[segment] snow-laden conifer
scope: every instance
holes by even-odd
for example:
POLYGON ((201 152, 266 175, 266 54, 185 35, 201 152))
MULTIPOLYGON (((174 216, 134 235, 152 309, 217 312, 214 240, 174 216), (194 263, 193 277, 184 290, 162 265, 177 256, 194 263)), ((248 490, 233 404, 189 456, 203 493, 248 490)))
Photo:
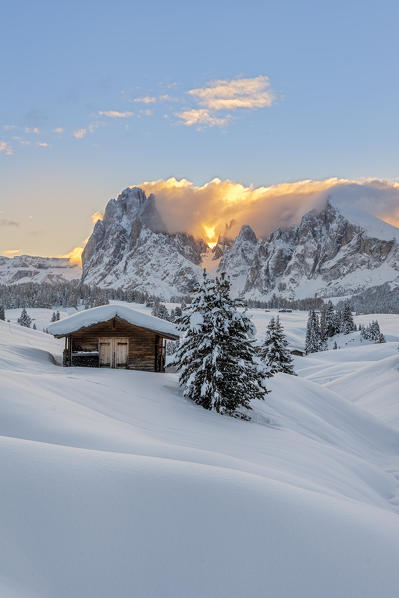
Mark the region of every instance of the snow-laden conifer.
POLYGON ((32 321, 25 308, 23 308, 20 316, 17 321, 20 325, 25 327, 30 328, 32 321))
POLYGON ((347 334, 353 332, 356 328, 353 318, 352 313, 352 308, 349 302, 345 302, 344 306, 341 313, 341 321, 340 332, 347 334))
POLYGON ((325 312, 325 328, 327 337, 331 337, 338 333, 339 329, 337 326, 337 320, 335 315, 334 306, 330 300, 327 304, 325 312))
POLYGON ((243 302, 230 298, 230 284, 224 275, 214 281, 209 280, 205 271, 202 281, 196 286, 191 304, 179 320, 178 325, 184 336, 172 362, 180 372, 180 383, 183 387, 184 396, 207 409, 241 418, 249 419, 245 411, 251 409, 251 401, 255 399, 264 399, 268 391, 265 385, 266 373, 263 365, 256 355, 253 342, 254 328, 252 322, 245 313, 243 302))
POLYGON ((381 332, 379 324, 377 320, 373 320, 368 326, 361 326, 360 331, 361 336, 366 340, 370 340, 376 343, 386 343, 385 338, 382 332, 381 332))
POLYGON ((316 352, 321 350, 321 343, 320 326, 318 318, 316 313, 314 310, 310 310, 308 319, 307 324, 306 339, 305 344, 305 350, 306 354, 316 352))
POLYGON ((277 318, 272 317, 267 327, 265 339, 260 350, 259 356, 265 365, 266 366, 267 376, 270 377, 279 372, 295 375, 293 367, 293 362, 291 354, 288 348, 288 343, 283 328, 278 315, 277 318))

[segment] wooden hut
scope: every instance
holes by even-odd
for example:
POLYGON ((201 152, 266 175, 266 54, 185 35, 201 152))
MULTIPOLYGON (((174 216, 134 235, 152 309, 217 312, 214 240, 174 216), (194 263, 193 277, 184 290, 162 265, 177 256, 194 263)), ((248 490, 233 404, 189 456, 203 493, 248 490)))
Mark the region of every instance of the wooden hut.
POLYGON ((82 311, 49 325, 48 331, 57 338, 65 338, 65 347, 63 355, 63 366, 74 366, 99 367, 130 369, 160 372, 165 372, 166 340, 178 340, 179 335, 175 326, 170 322, 136 311, 125 305, 111 304, 82 311))

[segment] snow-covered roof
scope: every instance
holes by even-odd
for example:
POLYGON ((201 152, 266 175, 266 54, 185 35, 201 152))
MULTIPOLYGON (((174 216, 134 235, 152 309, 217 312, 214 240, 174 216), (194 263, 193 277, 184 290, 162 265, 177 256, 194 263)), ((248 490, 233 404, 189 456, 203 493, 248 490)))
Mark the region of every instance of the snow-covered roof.
POLYGON ((115 317, 117 317, 135 326, 141 327, 164 335, 178 338, 179 334, 178 330, 172 323, 153 316, 142 313, 122 304, 110 304, 81 311, 61 320, 51 323, 48 327, 48 331, 55 336, 63 336, 92 325, 108 321, 115 317))

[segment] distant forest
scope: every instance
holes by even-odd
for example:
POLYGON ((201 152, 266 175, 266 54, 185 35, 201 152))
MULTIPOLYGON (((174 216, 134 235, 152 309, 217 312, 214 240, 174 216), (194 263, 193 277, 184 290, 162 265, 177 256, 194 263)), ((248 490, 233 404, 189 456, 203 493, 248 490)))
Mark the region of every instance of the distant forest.
MULTIPOLYGON (((27 283, 16 285, 0 285, 0 305, 6 309, 19 308, 31 308, 78 307, 83 305, 87 308, 105 304, 112 300, 141 303, 151 306, 155 303, 159 303, 160 298, 137 290, 108 289, 82 284, 78 281, 71 281, 54 284, 42 283, 27 283)), ((357 314, 374 313, 399 313, 399 287, 391 288, 391 283, 386 283, 378 287, 374 287, 350 298, 352 308, 357 314)), ((310 298, 291 300, 274 295, 271 299, 266 301, 248 299, 247 304, 249 308, 275 309, 319 310, 328 299, 310 298)), ((191 302, 190 295, 172 297, 171 302, 187 304, 191 302)), ((342 304, 338 302, 338 307, 342 304)))

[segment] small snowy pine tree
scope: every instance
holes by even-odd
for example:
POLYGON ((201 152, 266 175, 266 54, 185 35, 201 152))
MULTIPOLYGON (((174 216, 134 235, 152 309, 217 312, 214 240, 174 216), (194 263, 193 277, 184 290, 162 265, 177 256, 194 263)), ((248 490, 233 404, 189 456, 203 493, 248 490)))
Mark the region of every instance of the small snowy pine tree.
POLYGON ((351 333, 355 330, 355 326, 352 314, 352 308, 349 302, 345 302, 343 309, 341 313, 341 321, 340 332, 347 334, 351 333))
POLYGON ((326 308, 325 315, 325 328, 327 337, 331 337, 335 335, 339 330, 336 325, 336 319, 335 314, 334 307, 331 301, 329 301, 326 308))
POLYGON ((316 352, 321 350, 321 346, 320 327, 318 318, 316 313, 314 310, 310 310, 307 325, 306 337, 305 346, 305 353, 307 354, 316 352))
POLYGON ((20 316, 17 321, 20 325, 25 327, 30 328, 31 324, 32 321, 25 308, 23 308, 20 316))
POLYGON ((5 321, 5 310, 3 305, 0 305, 0 320, 5 321))
POLYGON ((259 357, 264 363, 266 367, 267 376, 270 377, 279 372, 295 375, 293 368, 293 362, 291 354, 287 347, 288 343, 283 328, 278 315, 276 320, 272 317, 267 328, 264 342, 260 350, 259 357))
POLYGON ((327 337, 328 339, 327 330, 327 315, 325 306, 322 307, 320 314, 319 324, 320 334, 320 351, 324 351, 328 349, 328 344, 327 337))

